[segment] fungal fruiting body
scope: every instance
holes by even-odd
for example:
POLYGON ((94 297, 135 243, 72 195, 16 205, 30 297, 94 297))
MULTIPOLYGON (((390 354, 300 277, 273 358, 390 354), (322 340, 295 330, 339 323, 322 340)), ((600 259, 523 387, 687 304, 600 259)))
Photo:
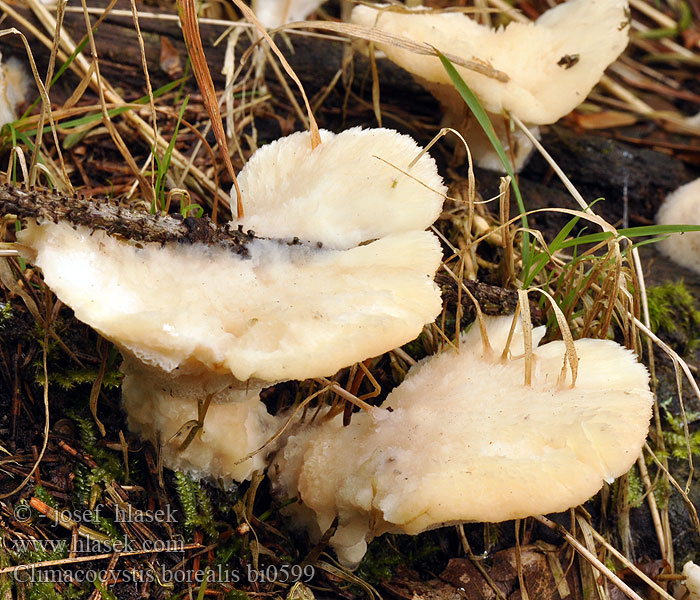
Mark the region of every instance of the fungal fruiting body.
POLYGON ((246 245, 247 257, 203 244, 183 245, 148 243, 139 246, 81 226, 48 223, 28 226, 19 238, 36 252, 35 264, 43 269, 45 282, 82 320, 145 363, 173 372, 177 367, 201 364, 214 373, 231 373, 242 382, 254 378, 270 382, 333 374, 340 368, 386 351, 416 337, 425 323, 434 319, 441 307, 440 296, 431 278, 442 256, 436 239, 431 233, 415 231, 387 236, 372 243, 343 251, 256 239, 246 245))
MULTIPOLYGON (((378 7, 358 6, 353 10, 352 19, 354 23, 427 44, 443 52, 505 74, 505 80, 456 65, 457 70, 485 109, 496 121, 497 128, 504 128, 503 113, 511 113, 530 125, 551 124, 567 114, 583 101, 602 75, 606 67, 616 59, 628 43, 628 0, 570 0, 547 11, 534 23, 512 22, 504 28, 493 29, 479 24, 462 13, 428 13, 387 6, 378 7)), ((390 44, 375 44, 394 62, 411 73, 442 102, 448 124, 461 130, 469 142, 473 130, 481 140, 484 136, 474 121, 464 126, 467 109, 437 57, 433 55, 420 55, 390 44)), ((525 139, 520 139, 520 161, 523 165, 526 159, 525 139)), ((482 154, 476 157, 478 164, 485 160, 482 154)))
POLYGON ((13 58, 6 61, 2 61, 2 53, 0 53, 0 127, 15 120, 16 116, 15 112, 17 107, 24 102, 29 86, 29 81, 25 72, 19 61, 13 58))
MULTIPOLYGON (((667 197, 657 214, 656 220, 659 225, 700 225, 700 178, 682 186, 667 197)), ((658 243, 659 250, 677 263, 700 274, 700 232, 672 233, 665 239, 658 243)))
POLYGON ((254 4, 255 15, 266 28, 274 28, 279 27, 287 23, 306 20, 307 16, 320 7, 324 0, 257 0, 254 4))
POLYGON ((185 471, 196 477, 213 477, 227 483, 247 480, 255 469, 261 472, 266 468, 268 455, 276 446, 267 443, 283 424, 282 420, 269 414, 259 397, 263 385, 258 382, 240 382, 231 376, 191 373, 175 375, 148 368, 127 354, 122 369, 125 375, 122 386, 124 406, 128 416, 128 428, 160 449, 164 463, 171 469, 185 471), (206 408, 200 432, 199 412, 206 408))
POLYGON ((411 137, 386 129, 363 129, 355 127, 338 134, 321 130, 322 143, 312 150, 308 134, 301 131, 264 146, 253 155, 239 175, 238 179, 245 206, 245 217, 234 222, 265 237, 286 239, 296 236, 303 240, 321 241, 325 248, 346 249, 389 235, 427 229, 440 215, 445 188, 433 161, 427 154, 411 164, 421 151, 411 137))
POLYGON ((700 600, 700 567, 690 560, 683 566, 683 575, 686 577, 685 584, 689 594, 688 600, 700 600))
MULTIPOLYGON (((448 524, 472 521, 499 521, 564 510, 588 500, 605 483, 626 472, 636 460, 646 436, 653 401, 646 370, 630 351, 611 341, 586 339, 574 342, 579 359, 577 383, 572 387, 570 374, 560 381, 565 350, 564 342, 551 342, 533 350, 531 385, 524 384, 523 334, 517 332, 509 348, 520 355, 500 359, 511 324, 511 317, 490 318, 486 327, 494 353, 485 351, 476 326, 460 339, 459 352, 449 350, 418 364, 375 412, 355 414, 349 427, 343 427, 341 416, 298 428, 278 454, 270 471, 280 496, 301 499, 294 509, 316 536, 326 531, 338 516, 338 530, 330 541, 343 564, 358 564, 370 539, 385 532, 416 533, 448 524)), ((534 330, 534 345, 543 337, 544 328, 534 330)))
MULTIPOLYGON (((123 388, 131 423, 143 436, 165 444, 215 391, 219 396, 209 405, 217 424, 205 417, 203 430, 185 453, 165 452, 167 463, 197 472, 205 470, 204 458, 226 442, 222 421, 246 423, 238 437, 248 440, 234 454, 246 455, 266 440, 275 423, 256 396, 262 386, 285 380, 323 376, 411 341, 441 311, 441 296, 432 278, 442 259, 438 238, 425 230, 439 215, 445 190, 433 160, 408 137, 386 129, 362 131, 358 128, 337 135, 322 131, 323 144, 312 151, 309 134, 296 134, 261 149, 240 174, 246 216, 223 232, 204 222, 198 229, 217 243, 192 242, 180 232, 183 222, 169 217, 154 217, 168 233, 158 241, 132 240, 111 233, 124 216, 92 208, 102 225, 99 229, 75 222, 75 211, 62 209, 63 220, 55 218, 51 202, 39 211, 15 212, 30 218, 18 236, 26 257, 42 269, 46 283, 75 314, 117 345, 130 363, 123 388), (154 418, 147 419, 146 405, 154 407, 154 418), (257 236, 236 231, 255 227, 257 236), (358 170, 354 182, 349 165, 358 170)), ((215 470, 221 477, 247 477, 256 461, 225 467, 222 458, 215 470)), ((32 194, 15 191, 15 196, 28 197, 32 194)), ((24 209, 19 199, 12 209, 24 209)))
POLYGON ((29 222, 18 240, 31 249, 31 259, 43 270, 46 284, 84 321, 145 363, 172 373, 177 367, 201 365, 213 373, 230 373, 242 382, 254 378, 269 382, 331 375, 339 369, 401 345, 416 337, 441 309, 440 293, 432 278, 442 259, 439 243, 432 233, 424 231, 440 213, 444 188, 432 159, 426 154, 409 170, 409 162, 421 151, 412 139, 389 130, 353 130, 336 135, 324 131, 325 142, 312 152, 308 133, 296 134, 261 149, 249 162, 256 175, 250 180, 246 166, 240 175, 247 214, 237 225, 256 228, 256 233, 269 239, 249 239, 239 252, 202 243, 133 243, 105 232, 63 222, 29 222), (357 165, 359 183, 351 184, 347 163, 357 165))

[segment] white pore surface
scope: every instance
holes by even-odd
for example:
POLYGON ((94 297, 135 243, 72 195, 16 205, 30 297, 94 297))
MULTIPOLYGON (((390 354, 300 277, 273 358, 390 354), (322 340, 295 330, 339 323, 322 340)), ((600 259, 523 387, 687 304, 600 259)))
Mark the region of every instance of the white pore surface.
MULTIPOLYGON (((269 473, 282 473, 276 485, 281 496, 302 498, 302 518, 316 517, 311 533, 324 532, 339 515, 339 527, 331 542, 342 563, 358 564, 372 538, 387 531, 413 534, 447 524, 471 521, 495 522, 564 510, 588 500, 603 484, 626 472, 637 458, 646 437, 653 400, 645 367, 637 362, 633 353, 611 341, 586 339, 575 342, 580 361, 576 387, 570 388, 571 374, 559 384, 565 350, 563 342, 552 342, 534 350, 532 386, 524 385, 523 334, 517 334, 511 348, 518 355, 504 362, 500 359, 512 318, 489 318, 488 332, 496 357, 485 355, 477 326, 462 338, 459 353, 450 350, 421 362, 387 398, 382 415, 355 414, 349 427, 342 427, 342 416, 291 436, 269 473)), ((536 330, 535 346, 544 333, 536 330)))
POLYGON ((323 0, 258 0, 255 4, 255 14, 262 24, 267 28, 276 28, 290 22, 305 20, 307 16, 323 4, 323 0))
POLYGON ((690 595, 688 600, 700 600, 700 567, 689 560, 683 567, 683 574, 686 578, 685 584, 690 595))
MULTIPOLYGON (((669 195, 657 214, 656 220, 659 225, 677 225, 681 224, 694 225, 700 225, 700 178, 681 187, 669 195)), ((672 234, 666 239, 659 242, 657 246, 660 251, 679 264, 700 273, 700 232, 686 232, 672 234)))
POLYGON ((298 132, 262 147, 252 156, 238 176, 243 202, 245 217, 238 221, 246 230, 251 229, 262 237, 289 238, 296 236, 303 240, 319 241, 329 248, 344 249, 393 233, 427 229, 436 219, 441 211, 445 189, 433 159, 426 153, 409 169, 410 164, 422 150, 411 137, 386 129, 362 129, 356 127, 337 134, 321 130, 322 144, 312 151, 309 132, 298 132))
MULTIPOLYGON (((0 62, 0 127, 7 123, 14 121, 16 117, 15 112, 17 106, 23 102, 26 96, 29 85, 29 80, 25 71, 18 60, 14 59, 0 62)), ((0 52, 0 60, 2 60, 2 55, 0 52)))
MULTIPOLYGON (((627 0, 571 0, 546 12, 534 23, 527 24, 512 22, 505 28, 494 30, 481 25, 462 13, 425 14, 379 10, 359 5, 352 12, 352 23, 378 28, 386 32, 428 44, 446 53, 484 63, 507 74, 511 80, 502 82, 462 67, 456 68, 488 112, 499 113, 506 109, 527 123, 539 125, 553 123, 581 103, 601 77, 606 67, 615 60, 627 45, 629 26, 625 11, 628 7, 627 0), (578 55, 578 62, 568 69, 557 64, 563 57, 578 55)), ((388 58, 418 77, 452 87, 452 83, 437 57, 417 54, 386 44, 376 44, 388 58)))
POLYGON ((414 339, 441 310, 441 295, 432 278, 442 258, 438 239, 430 232, 416 231, 390 235, 369 244, 344 251, 280 243, 272 240, 255 240, 247 246, 251 257, 243 259, 228 250, 201 245, 143 244, 141 248, 98 231, 47 222, 39 226, 30 223, 18 238, 33 250, 31 260, 43 270, 45 281, 63 302, 72 307, 77 317, 146 363, 170 371, 189 363, 200 363, 214 372, 231 373, 242 382, 254 377, 266 381, 306 378, 334 374, 338 369, 379 354, 414 339))
POLYGON ((234 381, 230 375, 228 383, 215 375, 193 378, 184 382, 178 377, 171 377, 155 371, 143 371, 136 361, 126 356, 122 369, 126 375, 122 384, 123 401, 128 417, 129 428, 159 448, 166 467, 187 472, 196 477, 222 478, 227 483, 248 479, 253 471, 265 469, 272 446, 244 461, 246 456, 262 447, 282 425, 281 419, 271 416, 258 397, 262 387, 234 381), (206 414, 203 427, 184 450, 179 450, 198 418, 198 399, 203 400, 208 394, 213 397, 206 414))

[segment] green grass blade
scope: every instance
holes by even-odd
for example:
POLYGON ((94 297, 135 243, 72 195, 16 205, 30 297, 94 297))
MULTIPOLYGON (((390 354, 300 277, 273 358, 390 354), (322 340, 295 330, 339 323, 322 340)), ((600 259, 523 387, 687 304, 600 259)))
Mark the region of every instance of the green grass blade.
POLYGON ((173 134, 162 159, 159 161, 154 146, 153 151, 158 167, 155 189, 156 192, 151 212, 156 213, 156 202, 160 199, 160 210, 163 210, 165 205, 165 188, 166 178, 181 122, 189 100, 189 96, 186 96, 181 107, 173 134))
MULTIPOLYGON (((522 227, 529 228, 524 203, 515 175, 513 168, 499 139, 495 132, 487 114, 474 94, 449 60, 440 51, 436 50, 438 56, 455 87, 473 114, 484 131, 499 157, 507 173, 511 178, 511 185, 516 198, 521 217, 522 227)), ((527 279, 530 268, 530 236, 524 231, 522 248, 523 268, 523 278, 527 279)))
MULTIPOLYGON (((62 125, 63 129, 68 129, 86 125, 102 120, 103 116, 100 112, 87 115, 79 118, 66 121, 62 125)), ((182 79, 179 79, 166 84, 153 92, 154 98, 158 98, 179 85, 182 79)), ((124 106, 107 110, 110 118, 115 117, 133 109, 133 106, 124 106)), ((149 101, 148 94, 131 102, 130 104, 144 105, 149 101)), ((36 135, 36 129, 25 132, 26 135, 32 137, 36 135)), ((48 124, 43 130, 43 134, 49 133, 52 130, 48 124)))
MULTIPOLYGON (((673 233, 692 232, 700 232, 700 225, 649 225, 617 230, 618 235, 633 239, 638 237, 655 236, 660 236, 673 233)), ((613 238, 613 232, 600 232, 598 233, 590 234, 566 241, 561 246, 562 249, 585 244, 596 243, 613 238)))

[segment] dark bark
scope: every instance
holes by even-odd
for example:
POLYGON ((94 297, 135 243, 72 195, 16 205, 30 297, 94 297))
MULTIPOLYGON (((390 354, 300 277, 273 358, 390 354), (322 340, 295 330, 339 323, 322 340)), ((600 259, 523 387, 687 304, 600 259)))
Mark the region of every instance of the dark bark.
MULTIPOLYGON (((484 314, 493 316, 513 314, 518 303, 518 293, 514 290, 510 290, 497 286, 475 281, 464 279, 463 284, 475 298, 484 314)), ((462 307, 466 314, 473 315, 474 311, 474 303, 467 293, 463 291, 460 298, 458 284, 450 275, 441 272, 436 275, 435 280, 441 290, 444 302, 455 304, 460 299, 462 307)), ((536 302, 530 301, 531 314, 534 322, 539 323, 542 317, 542 312, 536 302)))
POLYGON ((105 199, 97 200, 79 195, 70 196, 46 190, 29 190, 9 185, 0 185, 0 215, 14 215, 21 218, 33 218, 42 221, 66 221, 75 226, 81 225, 96 230, 102 230, 113 236, 118 236, 138 242, 152 242, 203 243, 227 248, 243 257, 248 255, 246 243, 254 238, 254 233, 230 229, 226 226, 216 226, 208 217, 196 218, 183 218, 179 215, 161 215, 131 210, 105 199))

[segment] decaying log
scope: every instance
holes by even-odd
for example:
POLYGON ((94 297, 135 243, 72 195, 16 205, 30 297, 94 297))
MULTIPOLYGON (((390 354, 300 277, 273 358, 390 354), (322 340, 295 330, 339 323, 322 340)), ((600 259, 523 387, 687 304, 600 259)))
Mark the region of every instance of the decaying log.
MULTIPOLYGON (((75 226, 84 226, 137 242, 152 242, 203 243, 227 248, 243 257, 248 255, 246 244, 255 237, 254 232, 245 232, 225 225, 217 226, 206 216, 199 218, 183 218, 179 214, 171 215, 152 214, 127 208, 107 199, 94 199, 79 195, 70 196, 53 191, 34 189, 29 190, 10 185, 0 185, 0 216, 13 215, 20 218, 29 218, 51 222, 65 221, 75 226)), ((513 313, 518 301, 518 292, 479 282, 464 280, 464 284, 479 303, 483 313, 493 315, 513 313)), ((457 284, 452 278, 444 274, 437 274, 436 279, 446 301, 456 303, 458 296, 457 284)), ((467 312, 473 311, 473 305, 467 294, 462 294, 462 304, 467 312)), ((290 242, 280 239, 280 243, 298 243, 296 238, 290 242)), ((533 310, 538 311, 537 306, 533 304, 533 310)))
POLYGON ((1 185, 0 190, 0 215, 14 215, 20 218, 32 218, 42 221, 66 221, 75 226, 84 226, 137 242, 155 242, 200 243, 227 248, 241 256, 248 256, 246 244, 255 237, 253 233, 216 225, 206 216, 199 218, 188 217, 184 219, 180 214, 162 215, 128 209, 105 199, 96 200, 79 195, 70 196, 56 192, 34 189, 29 190, 9 185, 1 185))

